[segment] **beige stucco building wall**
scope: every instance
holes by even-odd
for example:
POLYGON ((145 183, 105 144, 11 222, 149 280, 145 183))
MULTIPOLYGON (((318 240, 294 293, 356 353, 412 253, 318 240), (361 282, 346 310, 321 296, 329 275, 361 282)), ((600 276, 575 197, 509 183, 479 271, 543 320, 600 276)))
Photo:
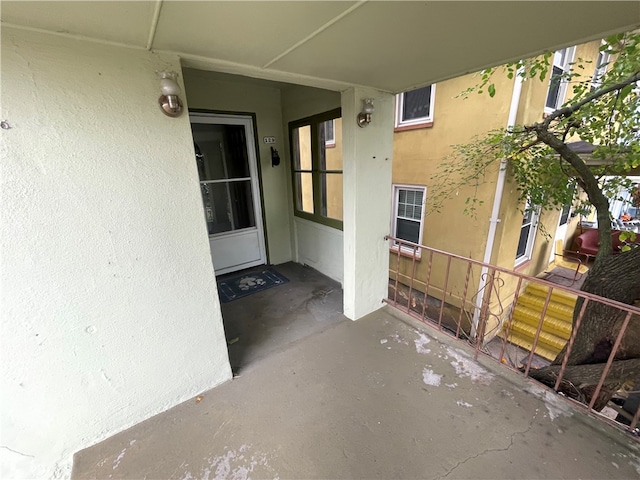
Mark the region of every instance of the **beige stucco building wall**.
MULTIPOLYGON (((463 91, 479 82, 479 77, 468 75, 436 84, 433 127, 395 132, 394 140, 393 182, 397 184, 427 185, 426 208, 427 214, 424 219, 422 244, 478 260, 484 259, 490 215, 498 172, 497 167, 486 176, 479 187, 462 188, 452 197, 445 201, 440 213, 430 213, 430 189, 439 164, 446 161, 452 145, 470 143, 477 134, 481 136, 494 129, 506 127, 514 83, 499 71, 495 77, 497 94, 492 98, 487 95, 472 95, 466 99, 456 97, 463 91), (463 214, 466 198, 473 195, 485 202, 478 209, 474 219, 463 214)), ((514 268, 515 258, 522 222, 522 206, 519 201, 517 187, 508 173, 500 206, 495 240, 490 263, 509 269, 514 268)), ((560 211, 542 212, 539 220, 545 227, 537 230, 530 260, 520 265, 516 271, 535 277, 547 268, 554 244, 553 239, 559 221, 560 211), (552 237, 543 235, 545 229, 552 237)), ((549 79, 544 82, 532 80, 524 82, 518 105, 517 124, 528 124, 542 120, 549 79)), ((453 260, 449 281, 447 302, 458 307, 466 276, 466 265, 453 260)), ((432 266, 430 295, 440 297, 446 269, 445 259, 437 259, 432 266)), ((577 46, 574 59, 581 58, 593 62, 594 69, 600 41, 577 46)), ((502 277, 507 281, 500 289, 500 296, 504 303, 511 298, 517 282, 515 278, 502 277)), ((412 263, 407 259, 400 259, 401 279, 407 282, 411 273, 412 263)), ((427 262, 424 255, 416 265, 416 278, 426 280, 427 262)), ((569 221, 565 243, 569 245, 579 219, 574 218, 569 221)), ((470 278, 471 292, 478 285, 479 269, 472 268, 470 278)), ((397 255, 392 252, 390 262, 393 270, 398 262, 397 255)), ((591 79, 593 69, 586 69, 584 78, 591 79)), ((424 283, 417 281, 417 287, 424 292, 424 283)), ((572 92, 569 87, 566 98, 570 98, 572 92)))
MULTIPOLYGON (((448 161, 447 156, 452 153, 452 145, 468 143, 477 135, 481 135, 491 130, 505 127, 514 83, 505 77, 497 82, 496 96, 488 102, 486 96, 472 95, 465 99, 457 96, 477 80, 471 75, 467 75, 438 84, 435 93, 433 127, 395 132, 394 137, 393 184, 426 185, 426 213, 423 226, 423 244, 438 249, 479 260, 483 258, 489 226, 491 204, 498 174, 497 167, 489 172, 478 187, 472 186, 461 188, 452 197, 445 199, 440 213, 431 210, 431 188, 436 182, 433 177, 438 176, 440 163, 448 161), (475 218, 464 214, 466 198, 475 195, 486 201, 479 207, 475 218)), ((453 297, 447 300, 454 304, 462 296, 466 277, 466 266, 459 262, 452 262, 448 291, 453 291, 453 297)), ((443 258, 436 257, 430 276, 435 287, 428 293, 438 297, 444 283, 446 264, 443 258)), ((426 279, 428 263, 424 255, 416 267, 416 277, 426 279)), ((402 274, 409 275, 412 265, 407 259, 400 262, 402 274)), ((478 283, 479 269, 472 271, 471 285, 478 283)), ((395 269, 397 258, 392 252, 391 267, 395 269)))

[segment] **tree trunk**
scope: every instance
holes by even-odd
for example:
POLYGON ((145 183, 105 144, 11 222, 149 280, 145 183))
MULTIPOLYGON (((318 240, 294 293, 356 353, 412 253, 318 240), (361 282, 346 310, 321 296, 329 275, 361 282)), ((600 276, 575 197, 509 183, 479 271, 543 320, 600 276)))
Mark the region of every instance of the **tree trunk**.
MULTIPOLYGON (((562 141, 548 130, 549 121, 532 126, 538 139, 552 148, 575 169, 580 184, 596 209, 599 235, 599 248, 594 265, 590 270, 582 287, 583 291, 631 305, 640 300, 640 248, 634 248, 629 251, 614 254, 612 247, 612 232, 609 214, 609 202, 603 193, 593 173, 583 160, 562 141)), ((600 374, 612 350, 626 314, 620 310, 595 302, 588 303, 567 362, 571 366, 600 364, 600 374)), ((640 359, 640 316, 633 315, 615 355, 615 360, 640 359)), ((599 375, 592 376, 594 384, 584 383, 585 378, 571 378, 577 374, 575 369, 568 369, 565 373, 566 379, 559 387, 563 392, 574 397, 581 397, 585 403, 589 403, 599 381, 599 375)), ((637 376, 620 381, 609 374, 593 407, 600 410, 625 381, 637 381, 637 376)), ((533 377, 552 387, 556 384, 552 373, 562 362, 566 353, 566 345, 551 366, 532 373, 533 377)), ((574 327, 583 303, 580 297, 574 311, 574 327)))
MULTIPOLYGON (((626 314, 617 309, 595 302, 589 301, 567 362, 568 366, 576 366, 566 370, 559 390, 572 397, 589 403, 618 335, 626 314), (586 370, 577 366, 590 366, 586 370)), ((582 287, 583 291, 632 305, 640 299, 640 248, 634 248, 629 251, 614 255, 599 256, 590 270, 582 287)), ((633 314, 615 356, 617 367, 611 370, 594 406, 597 410, 603 408, 614 393, 626 382, 631 381, 640 386, 640 376, 637 371, 640 366, 640 316, 633 314), (620 370, 618 360, 634 360, 634 369, 620 370)), ((553 362, 552 366, 531 372, 532 377, 553 388, 559 368, 566 353, 566 345, 553 362)), ((583 304, 583 300, 579 298, 574 311, 574 326, 583 304)))

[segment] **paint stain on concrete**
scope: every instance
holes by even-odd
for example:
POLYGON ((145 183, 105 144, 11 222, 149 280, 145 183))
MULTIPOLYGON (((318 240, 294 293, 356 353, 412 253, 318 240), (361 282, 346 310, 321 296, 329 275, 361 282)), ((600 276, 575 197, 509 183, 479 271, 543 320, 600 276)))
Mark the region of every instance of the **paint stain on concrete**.
POLYGON ((226 450, 224 454, 215 456, 208 459, 206 464, 198 475, 194 475, 191 471, 186 471, 181 480, 193 480, 197 479, 206 480, 217 480, 221 479, 242 480, 248 480, 255 471, 255 477, 264 478, 271 478, 278 479, 279 477, 269 465, 269 460, 266 454, 262 452, 252 452, 252 446, 245 444, 235 450, 230 449, 226 450))
POLYGON ((416 332, 419 336, 420 337, 414 340, 415 347, 417 352, 421 354, 427 354, 431 352, 431 350, 424 347, 431 342, 431 340, 426 334, 418 332, 416 332))
POLYGON ((449 356, 456 359, 450 362, 460 377, 470 377, 473 382, 481 383, 486 385, 490 384, 494 377, 495 376, 473 360, 473 358, 464 352, 447 346, 447 352, 449 356))
POLYGON ((442 379, 442 375, 436 374, 431 369, 425 368, 423 371, 423 381, 426 385, 435 386, 440 386, 442 379))
POLYGON ((391 335, 388 337, 396 342, 396 343, 406 345, 408 346, 409 345, 408 341, 401 337, 396 333, 391 335))
POLYGON ((574 412, 566 401, 557 394, 543 388, 532 385, 525 390, 543 401, 547 410, 547 414, 551 421, 552 421, 561 416, 572 416, 574 412))
POLYGON ((473 405, 464 401, 460 400, 459 400, 455 403, 459 406, 467 408, 473 407, 473 405))

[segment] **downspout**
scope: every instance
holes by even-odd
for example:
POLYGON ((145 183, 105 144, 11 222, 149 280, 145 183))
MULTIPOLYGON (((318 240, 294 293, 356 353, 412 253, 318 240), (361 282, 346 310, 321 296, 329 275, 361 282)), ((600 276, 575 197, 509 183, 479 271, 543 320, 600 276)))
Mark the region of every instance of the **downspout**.
MULTIPOLYGON (((500 163, 499 171, 493 203, 489 228, 483 262, 487 264, 491 262, 492 255, 498 223, 501 221, 498 217, 503 194, 506 175, 507 163, 507 159, 503 158, 500 163)), ((523 78, 521 75, 522 71, 518 69, 514 85, 507 123, 507 130, 515 125, 518 111, 522 88, 523 78)), ((486 277, 488 273, 488 267, 482 267, 480 277, 473 318, 471 337, 475 337, 484 295, 484 290, 486 286, 486 277)))

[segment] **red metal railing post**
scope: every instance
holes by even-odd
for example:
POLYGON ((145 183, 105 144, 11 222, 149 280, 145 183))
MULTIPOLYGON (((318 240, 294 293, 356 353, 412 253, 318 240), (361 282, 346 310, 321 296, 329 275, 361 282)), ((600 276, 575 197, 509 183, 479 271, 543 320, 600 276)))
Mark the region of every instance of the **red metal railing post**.
POLYGON ((412 293, 415 275, 416 265, 416 256, 417 250, 415 245, 413 246, 412 263, 412 271, 410 279, 410 283, 408 296, 407 313, 409 313, 411 308, 412 293))
POLYGON ((554 390, 558 390, 560 384, 564 374, 572 348, 583 318, 587 305, 589 302, 589 298, 585 298, 582 306, 578 316, 573 326, 569 341, 561 364, 561 368, 559 372, 558 377, 554 386, 554 390))
POLYGON ((633 312, 628 312, 624 320, 617 337, 602 374, 595 391, 593 395, 589 404, 589 409, 592 409, 608 374, 624 334, 631 318, 633 312))
POLYGON ((431 272, 432 268, 433 260, 433 256, 434 252, 430 251, 429 259, 427 267, 427 275, 425 283, 425 290, 423 302, 423 308, 421 318, 423 322, 426 317, 426 308, 428 300, 428 293, 429 289, 431 272))
POLYGON ((470 278, 470 274, 472 269, 473 264, 469 262, 467 268, 464 287, 463 291, 463 295, 461 301, 460 314, 458 319, 456 333, 456 337, 458 337, 461 329, 461 324, 463 315, 465 312, 466 301, 466 297, 468 292, 468 287, 470 278))
POLYGON ((503 340, 499 357, 499 361, 502 362, 506 348, 513 320, 514 313, 515 309, 519 296, 522 283, 522 278, 519 278, 514 295, 511 311, 508 318, 506 327, 505 331, 505 335, 503 340))
POLYGON ((553 291, 553 287, 550 287, 547 294, 538 325, 534 338, 530 354, 529 354, 527 362, 524 373, 525 376, 529 376, 528 375, 535 352, 542 328, 548 307, 553 291))
POLYGON ((481 309, 479 317, 479 324, 476 330, 474 360, 477 360, 478 354, 484 340, 484 334, 488 318, 490 302, 493 287, 493 283, 495 280, 496 269, 490 268, 487 273, 487 280, 485 284, 481 309))
POLYGON ((448 257, 447 266, 445 276, 444 286, 442 292, 442 296, 439 314, 438 323, 438 327, 441 331, 442 327, 442 321, 446 296, 446 290, 448 286, 448 283, 452 258, 453 257, 448 257))

